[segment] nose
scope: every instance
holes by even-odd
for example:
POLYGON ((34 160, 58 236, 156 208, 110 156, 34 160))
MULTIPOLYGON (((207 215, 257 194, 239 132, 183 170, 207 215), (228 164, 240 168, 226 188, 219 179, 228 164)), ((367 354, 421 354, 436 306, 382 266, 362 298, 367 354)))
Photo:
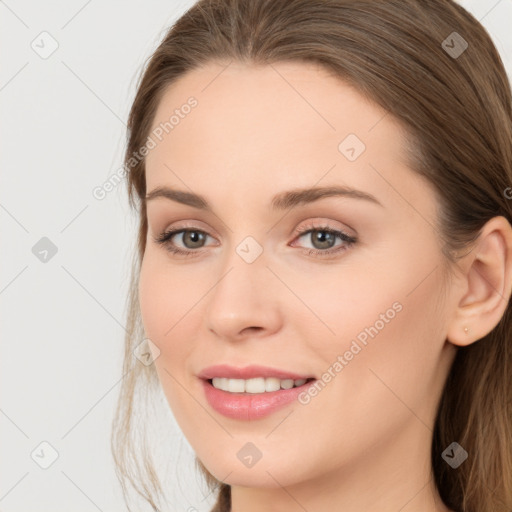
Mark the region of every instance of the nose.
POLYGON ((255 262, 248 263, 243 260, 235 253, 227 263, 212 289, 205 298, 207 302, 205 314, 205 321, 208 329, 220 338, 235 341, 250 337, 263 337, 276 332, 280 327, 282 319, 279 300, 280 294, 278 290, 280 283, 266 266, 264 258, 260 256, 255 262))

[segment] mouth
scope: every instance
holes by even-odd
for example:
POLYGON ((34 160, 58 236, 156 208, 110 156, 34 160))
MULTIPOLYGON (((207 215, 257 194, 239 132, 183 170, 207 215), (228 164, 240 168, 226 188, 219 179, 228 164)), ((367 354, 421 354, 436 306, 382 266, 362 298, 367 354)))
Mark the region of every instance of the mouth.
POLYGON ((262 419, 298 401, 301 394, 306 393, 308 388, 314 385, 317 380, 311 373, 300 373, 275 367, 254 364, 242 367, 225 364, 219 364, 202 369, 197 376, 202 383, 205 398, 211 408, 217 412, 232 419, 247 421, 262 419))
POLYGON ((204 379, 211 386, 219 390, 235 394, 257 394, 268 393, 302 387, 307 385, 311 382, 316 380, 315 378, 289 379, 281 379, 273 377, 258 377, 247 379, 236 379, 221 377, 215 377, 210 379, 204 379))
POLYGON ((217 412, 229 418, 244 421, 251 421, 264 418, 296 402, 301 394, 307 392, 308 387, 314 386, 317 379, 300 375, 284 375, 282 371, 280 376, 266 377, 256 376, 245 379, 225 377, 215 377, 215 373, 200 378, 203 385, 204 395, 210 407, 217 412))

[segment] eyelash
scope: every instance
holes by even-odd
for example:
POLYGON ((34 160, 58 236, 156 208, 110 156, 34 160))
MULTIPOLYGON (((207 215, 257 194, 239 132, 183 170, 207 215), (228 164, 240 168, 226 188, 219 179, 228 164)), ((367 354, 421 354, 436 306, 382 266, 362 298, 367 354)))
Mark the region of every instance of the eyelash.
MULTIPOLYGON (((328 233, 337 237, 344 241, 344 245, 329 249, 323 250, 304 248, 303 252, 311 256, 328 257, 338 253, 343 252, 348 249, 357 242, 357 239, 340 230, 336 230, 324 225, 309 225, 295 230, 294 234, 299 238, 307 234, 315 231, 328 233)), ((182 227, 165 231, 158 236, 154 238, 155 242, 164 246, 169 253, 181 255, 185 257, 193 257, 193 254, 201 253, 200 249, 196 250, 184 250, 170 244, 170 241, 173 236, 180 233, 191 232, 199 233, 210 236, 204 231, 190 227, 184 228, 182 227)))

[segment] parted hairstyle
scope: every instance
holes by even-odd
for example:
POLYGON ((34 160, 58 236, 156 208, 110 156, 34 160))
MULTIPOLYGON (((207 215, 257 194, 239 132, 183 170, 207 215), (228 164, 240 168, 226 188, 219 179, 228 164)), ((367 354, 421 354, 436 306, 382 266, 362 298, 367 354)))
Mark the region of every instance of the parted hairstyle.
MULTIPOLYGON (((407 135, 410 168, 434 185, 439 207, 437 225, 444 257, 449 266, 455 265, 461 251, 470 250, 486 221, 501 214, 512 224, 512 204, 506 192, 512 184, 512 108, 510 83, 500 56, 484 26, 453 0, 198 0, 172 26, 143 66, 129 116, 125 160, 129 202, 140 220, 137 245, 133 255, 130 293, 127 299, 127 327, 122 384, 112 429, 111 448, 126 504, 129 485, 156 510, 161 510, 156 503, 163 492, 149 449, 144 412, 159 384, 154 365, 144 366, 132 354, 144 336, 138 300, 138 278, 147 235, 145 160, 132 158, 146 144, 159 102, 168 87, 188 72, 212 62, 228 64, 233 61, 259 65, 283 62, 297 62, 319 64, 400 121, 407 135)), ((512 323, 510 302, 498 325, 487 336, 465 347, 459 347, 440 399, 433 434, 431 456, 434 481, 445 504, 456 512, 510 512, 512 508, 512 323), (440 455, 454 440, 468 452, 468 460, 453 470, 440 455)), ((195 460, 217 500, 211 512, 228 512, 231 508, 230 486, 215 479, 196 456, 195 460)))

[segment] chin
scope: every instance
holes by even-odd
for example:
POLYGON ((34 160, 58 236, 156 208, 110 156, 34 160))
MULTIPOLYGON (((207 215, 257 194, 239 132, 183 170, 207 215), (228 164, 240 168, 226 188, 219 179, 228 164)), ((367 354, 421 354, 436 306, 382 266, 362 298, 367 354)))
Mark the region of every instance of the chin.
POLYGON ((295 464, 291 462, 286 465, 280 465, 279 461, 275 460, 264 462, 263 457, 251 467, 245 467, 238 459, 227 461, 219 465, 219 457, 213 465, 203 463, 209 472, 218 480, 232 486, 264 488, 278 488, 295 484, 307 476, 296 475, 292 472, 297 468, 295 464))

